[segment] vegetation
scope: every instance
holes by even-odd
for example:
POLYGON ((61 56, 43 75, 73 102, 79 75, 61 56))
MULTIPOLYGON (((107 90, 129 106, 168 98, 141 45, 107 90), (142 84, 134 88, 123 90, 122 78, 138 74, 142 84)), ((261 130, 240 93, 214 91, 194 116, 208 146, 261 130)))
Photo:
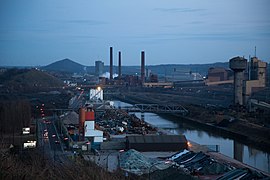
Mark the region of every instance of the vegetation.
POLYGON ((32 150, 34 151, 26 151, 20 154, 16 155, 12 154, 7 150, 4 151, 2 147, 0 153, 0 161, 3 163, 0 163, 0 179, 34 179, 45 180, 50 179, 48 180, 55 179, 53 180, 62 179, 75 179, 82 180, 90 179, 99 180, 104 180, 108 179, 113 180, 120 180, 125 178, 119 173, 111 173, 107 172, 93 163, 84 161, 79 158, 71 165, 65 164, 55 163, 48 160, 44 160, 42 155, 38 151, 32 150))
POLYGON ((10 93, 15 92, 29 92, 44 91, 47 89, 55 88, 57 87, 61 87, 63 84, 63 82, 53 76, 39 70, 33 69, 10 69, 0 75, 0 81, 3 83, 5 91, 10 93))
POLYGON ((15 133, 21 132, 22 128, 28 126, 29 126, 31 117, 31 109, 30 104, 28 101, 24 100, 15 100, 11 101, 0 101, 0 130, 1 134, 7 134, 17 132, 15 133))

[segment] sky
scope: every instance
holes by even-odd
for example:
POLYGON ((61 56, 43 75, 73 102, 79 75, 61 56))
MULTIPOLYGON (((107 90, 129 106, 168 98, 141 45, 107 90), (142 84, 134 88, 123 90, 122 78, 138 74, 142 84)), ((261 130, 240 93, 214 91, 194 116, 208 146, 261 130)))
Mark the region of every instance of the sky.
POLYGON ((109 65, 109 47, 112 46, 114 51, 114 66, 118 63, 118 51, 122 51, 122 65, 126 66, 133 65, 140 65, 140 52, 145 51, 146 65, 169 64, 199 64, 229 61, 230 58, 237 56, 254 56, 256 47, 256 54, 261 60, 269 62, 270 58, 270 0, 264 0, 138 0, 134 1, 128 0, 11 0, 0 0, 0 66, 43 66, 62 59, 67 58, 87 66, 94 66, 96 60, 104 61, 105 65, 109 65))

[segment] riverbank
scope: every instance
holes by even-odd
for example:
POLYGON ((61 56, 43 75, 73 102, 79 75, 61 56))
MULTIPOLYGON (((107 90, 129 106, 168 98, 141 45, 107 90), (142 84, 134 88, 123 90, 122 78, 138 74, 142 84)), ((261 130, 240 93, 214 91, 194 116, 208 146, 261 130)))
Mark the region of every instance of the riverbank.
MULTIPOLYGON (((232 140, 220 137, 202 130, 198 130, 193 126, 183 123, 178 124, 167 117, 167 114, 159 115, 152 113, 143 112, 145 113, 135 113, 135 115, 158 129, 164 130, 164 133, 167 133, 176 135, 181 134, 185 135, 189 143, 189 150, 199 153, 201 151, 209 155, 212 157, 213 151, 217 151, 220 153, 214 153, 214 155, 219 154, 219 161, 224 163, 233 165, 235 167, 247 167, 254 170, 258 171, 262 171, 267 174, 269 167, 267 159, 267 155, 262 152, 238 143, 232 140), (237 145, 237 149, 235 149, 235 145, 237 145), (237 161, 233 159, 234 157, 237 161), (201 144, 197 144, 197 142, 201 144), (230 161, 227 160, 230 159, 230 161)), ((114 101, 115 106, 120 108, 132 106, 131 105, 122 101, 114 101)))
MULTIPOLYGON (((221 117, 216 111, 214 115, 213 110, 209 110, 202 107, 189 105, 188 110, 192 110, 188 116, 183 116, 176 114, 169 114, 171 115, 166 114, 166 116, 170 116, 176 123, 185 123, 189 124, 198 128, 209 132, 223 137, 233 139, 244 144, 263 151, 269 153, 270 146, 270 142, 269 133, 270 129, 265 127, 260 126, 253 123, 250 123, 242 119, 238 119, 238 120, 231 123, 227 123, 225 127, 214 125, 216 117, 221 117), (204 115, 204 117, 201 116, 204 115), (207 121, 204 120, 207 119, 207 121)), ((120 100, 131 104, 146 103, 157 103, 151 98, 139 98, 139 95, 136 96, 135 94, 131 95, 127 95, 114 97, 120 100)))

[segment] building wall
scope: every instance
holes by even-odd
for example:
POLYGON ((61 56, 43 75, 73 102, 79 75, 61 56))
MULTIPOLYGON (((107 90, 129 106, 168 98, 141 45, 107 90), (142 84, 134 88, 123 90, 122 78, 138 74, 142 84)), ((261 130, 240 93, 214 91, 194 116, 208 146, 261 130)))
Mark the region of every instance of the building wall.
POLYGON ((253 57, 250 62, 250 80, 245 82, 245 101, 247 102, 250 97, 255 91, 255 89, 260 89, 266 87, 267 77, 267 63, 260 60, 256 57, 253 57))
POLYGON ((260 60, 256 57, 254 57, 251 59, 250 66, 250 80, 258 80, 260 84, 260 85, 264 85, 265 87, 266 83, 267 69, 267 63, 260 60))
POLYGON ((209 68, 208 73, 208 81, 210 82, 223 81, 228 80, 228 73, 225 68, 221 68, 217 67, 218 68, 209 68))
POLYGON ((104 73, 104 62, 100 61, 96 61, 95 64, 95 75, 99 77, 100 76, 104 73))

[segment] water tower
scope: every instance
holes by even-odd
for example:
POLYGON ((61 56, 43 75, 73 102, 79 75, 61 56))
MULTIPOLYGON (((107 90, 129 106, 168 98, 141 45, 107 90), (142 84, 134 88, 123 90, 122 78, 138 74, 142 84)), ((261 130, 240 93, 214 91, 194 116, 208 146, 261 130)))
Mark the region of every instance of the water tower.
POLYGON ((235 57, 231 59, 230 58, 229 64, 230 62, 230 67, 234 72, 234 103, 236 104, 243 105, 243 88, 244 72, 245 68, 246 70, 247 65, 247 61, 245 58, 241 57, 235 57))

